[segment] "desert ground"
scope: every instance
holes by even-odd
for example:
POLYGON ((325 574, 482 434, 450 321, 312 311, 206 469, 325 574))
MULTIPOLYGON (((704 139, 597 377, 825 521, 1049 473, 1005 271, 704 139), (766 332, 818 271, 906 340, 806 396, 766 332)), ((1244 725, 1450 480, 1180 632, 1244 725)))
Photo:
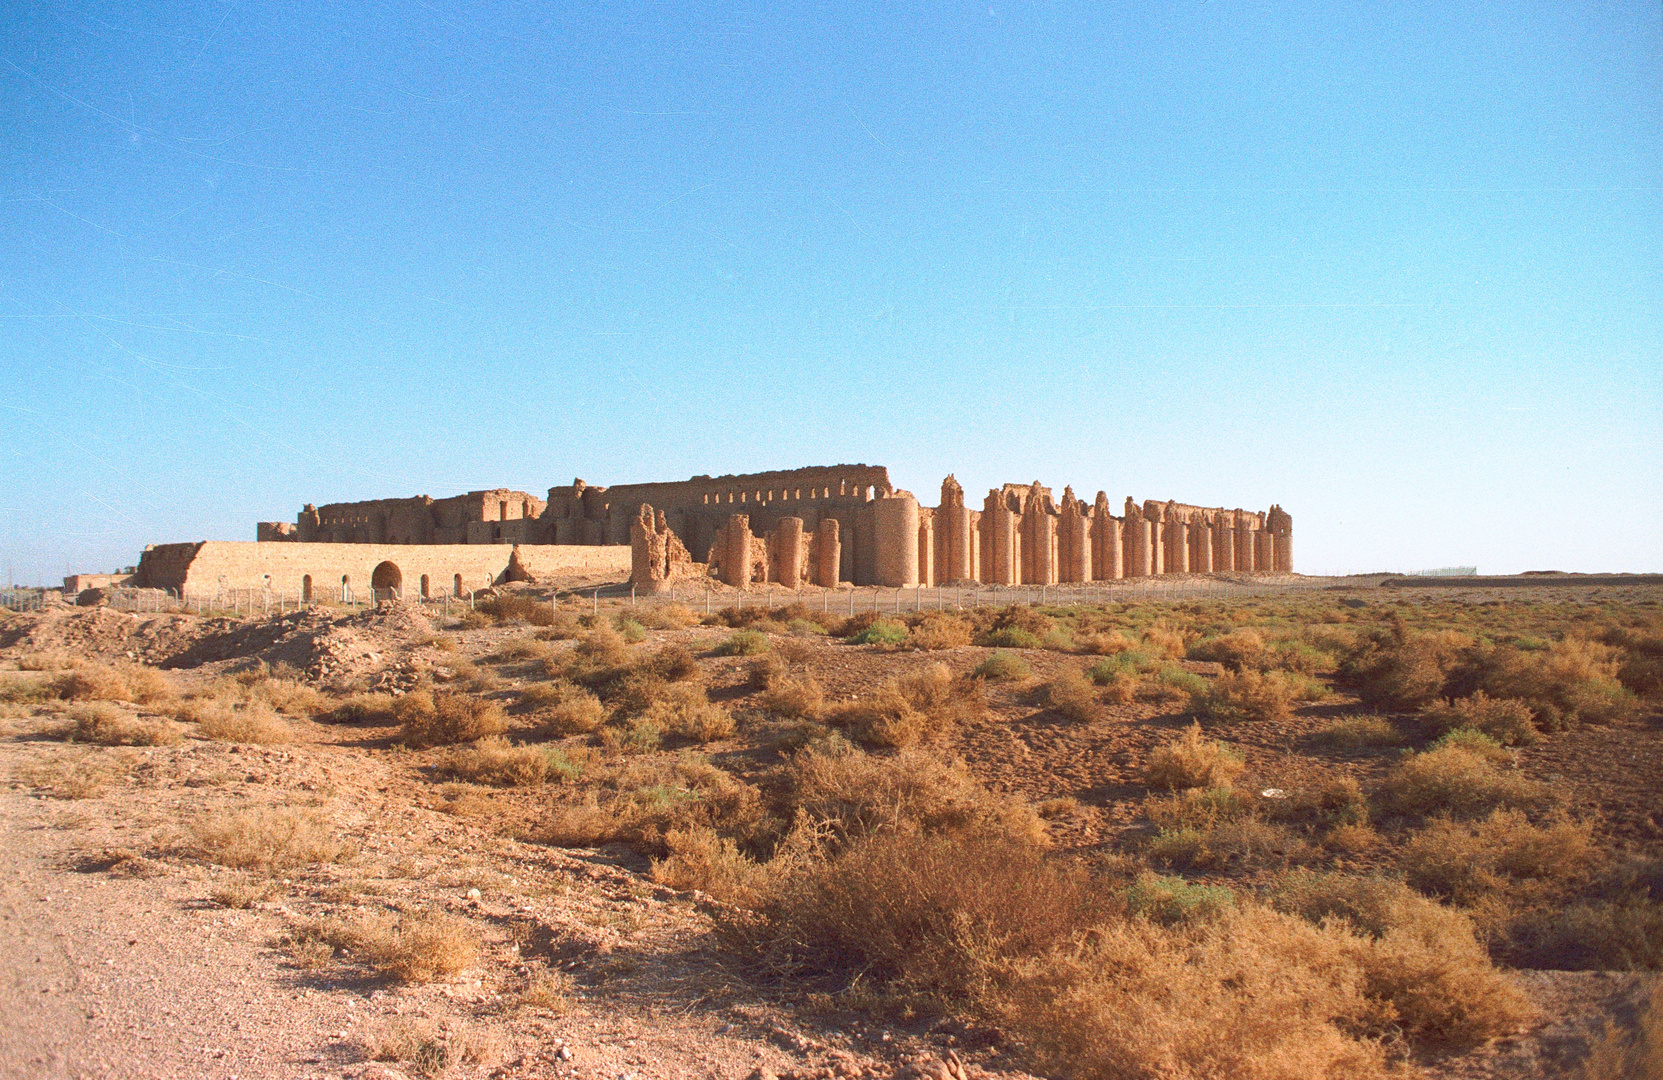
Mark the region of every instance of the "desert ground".
POLYGON ((313 608, 260 617, 64 606, 0 616, 0 995, 0 1074, 10 1077, 587 1077, 1244 1077, 1615 1078, 1663 1075, 1663 585, 1550 583, 1528 588, 1384 588, 1362 581, 1283 596, 841 615, 787 599, 711 611, 509 585, 462 607, 313 608))

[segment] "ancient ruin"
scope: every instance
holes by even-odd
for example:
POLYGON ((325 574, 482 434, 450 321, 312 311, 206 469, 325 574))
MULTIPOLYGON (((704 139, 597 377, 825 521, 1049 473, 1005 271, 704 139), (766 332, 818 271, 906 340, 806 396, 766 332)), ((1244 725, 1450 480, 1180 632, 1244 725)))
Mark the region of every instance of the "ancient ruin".
MULTIPOLYGON (((500 577, 514 578, 513 563, 528 564, 549 548, 629 549, 630 580, 642 591, 665 591, 679 581, 710 578, 741 588, 757 583, 834 587, 841 585, 1042 584, 1101 581, 1169 574, 1292 571, 1291 517, 1277 505, 1260 512, 1127 498, 1118 517, 1103 491, 1088 503, 1066 486, 1060 499, 1038 482, 989 490, 979 511, 967 505, 962 487, 952 475, 943 480, 938 507, 923 507, 911 493, 892 487, 886 467, 857 464, 716 477, 700 476, 677 482, 598 486, 579 481, 549 489, 546 500, 511 489, 482 490, 438 501, 426 496, 304 507, 294 523, 260 522, 257 547, 275 553, 286 544, 445 548, 477 578, 479 545, 515 545, 513 558, 486 557, 500 577)), ((145 553, 158 570, 164 558, 145 553)))

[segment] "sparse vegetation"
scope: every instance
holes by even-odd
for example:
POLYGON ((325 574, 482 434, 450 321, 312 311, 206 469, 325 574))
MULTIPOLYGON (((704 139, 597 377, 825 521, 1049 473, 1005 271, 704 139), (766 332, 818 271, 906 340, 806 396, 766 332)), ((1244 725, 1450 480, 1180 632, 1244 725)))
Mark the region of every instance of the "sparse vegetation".
POLYGON ((1205 738, 1199 725, 1192 724, 1181 737, 1158 748, 1150 754, 1144 765, 1144 777, 1151 787, 1169 790, 1196 788, 1227 789, 1244 767, 1240 754, 1224 744, 1205 738))
POLYGON ((191 825, 192 851, 205 859, 229 867, 270 872, 316 863, 339 862, 354 855, 354 845, 338 838, 328 820, 317 812, 284 808, 252 808, 229 813, 204 815, 191 825))
POLYGON ((400 725, 400 737, 410 747, 422 748, 468 742, 500 734, 505 730, 506 722, 500 704, 458 692, 417 689, 399 698, 392 712, 400 725))

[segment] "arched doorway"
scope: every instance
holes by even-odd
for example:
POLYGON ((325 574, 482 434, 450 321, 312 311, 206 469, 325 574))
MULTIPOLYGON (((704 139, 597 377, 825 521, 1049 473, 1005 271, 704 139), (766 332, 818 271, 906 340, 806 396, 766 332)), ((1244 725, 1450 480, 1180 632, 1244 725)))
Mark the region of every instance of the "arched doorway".
POLYGON ((372 590, 401 590, 402 582, 402 573, 396 564, 390 561, 383 561, 375 567, 372 573, 371 584, 372 590))

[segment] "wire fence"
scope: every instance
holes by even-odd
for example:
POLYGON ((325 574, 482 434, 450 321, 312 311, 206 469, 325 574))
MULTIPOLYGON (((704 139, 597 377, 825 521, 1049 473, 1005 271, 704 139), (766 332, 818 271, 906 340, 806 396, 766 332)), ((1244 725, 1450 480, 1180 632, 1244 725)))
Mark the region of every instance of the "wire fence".
MULTIPOLYGON (((548 599, 553 610, 585 606, 598 611, 601 604, 637 606, 685 605, 708 614, 728 608, 775 607, 797 603, 826 612, 895 614, 1024 604, 1058 606, 1199 600, 1228 600, 1304 593, 1346 585, 1350 579, 1339 577, 1296 577, 1271 580, 1216 576, 1138 578, 1115 581, 1037 585, 951 585, 895 588, 870 586, 793 590, 774 583, 741 591, 700 581, 673 583, 666 593, 644 594, 627 582, 579 590, 555 590, 548 599)), ((237 617, 270 617, 317 606, 360 612, 385 601, 414 604, 445 618, 475 609, 480 602, 475 593, 409 596, 398 588, 356 589, 344 584, 298 589, 217 586, 211 589, 180 591, 118 586, 105 590, 105 600, 112 609, 137 613, 183 613, 237 617)), ((38 610, 46 606, 45 589, 19 589, 0 592, 0 607, 14 611, 38 610)))

